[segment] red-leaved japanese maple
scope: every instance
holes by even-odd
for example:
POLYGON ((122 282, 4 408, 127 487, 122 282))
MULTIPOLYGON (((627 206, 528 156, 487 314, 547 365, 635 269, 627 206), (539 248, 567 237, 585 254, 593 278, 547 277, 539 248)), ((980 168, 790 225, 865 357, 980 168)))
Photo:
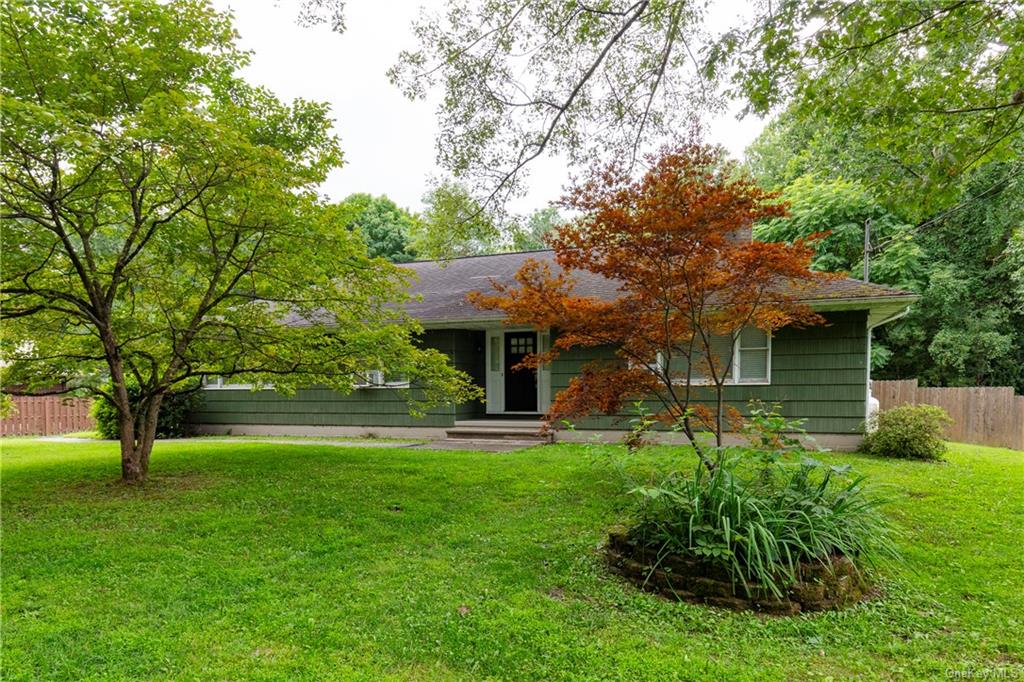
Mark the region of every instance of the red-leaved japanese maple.
POLYGON ((520 268, 514 285, 494 284, 496 293, 471 296, 476 306, 505 312, 507 323, 554 330, 551 351, 526 358, 523 367, 536 367, 573 348, 606 347, 614 350, 613 360, 590 362, 553 401, 544 419, 549 427, 594 413, 619 414, 627 402, 643 399, 655 403, 655 419, 683 433, 710 469, 715 465, 696 435, 710 431, 720 447, 724 428, 740 417, 736 410, 725 407, 724 388, 730 381, 733 343, 721 344, 749 326, 771 333, 786 325, 803 326, 824 323, 822 318, 799 300, 802 289, 830 276, 809 270, 812 248, 806 243, 766 243, 750 240, 749 228, 757 220, 785 215, 786 206, 725 159, 721 149, 690 141, 647 158, 651 168, 637 179, 615 163, 598 170, 576 185, 559 203, 583 216, 549 237, 560 271, 532 258, 520 268), (575 278, 586 271, 616 282, 618 296, 613 301, 574 293, 575 278), (726 353, 715 353, 723 344, 731 349, 726 353))

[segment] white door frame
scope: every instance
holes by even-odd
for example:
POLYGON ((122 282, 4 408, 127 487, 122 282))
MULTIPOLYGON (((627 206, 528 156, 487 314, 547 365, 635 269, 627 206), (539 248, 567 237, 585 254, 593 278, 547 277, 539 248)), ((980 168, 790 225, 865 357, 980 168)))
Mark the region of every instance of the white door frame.
POLYGON ((486 412, 496 414, 504 413, 504 328, 488 328, 486 332, 485 355, 485 370, 486 412))
MULTIPOLYGON (((505 410, 504 355, 506 332, 514 332, 531 331, 537 334, 537 348, 542 352, 550 350, 550 331, 536 332, 533 328, 526 326, 504 326, 487 329, 485 341, 485 375, 486 413, 491 414, 534 414, 530 412, 509 412, 505 410)), ((546 412, 550 404, 551 396, 551 379, 550 366, 544 365, 537 370, 537 401, 539 414, 546 412)))

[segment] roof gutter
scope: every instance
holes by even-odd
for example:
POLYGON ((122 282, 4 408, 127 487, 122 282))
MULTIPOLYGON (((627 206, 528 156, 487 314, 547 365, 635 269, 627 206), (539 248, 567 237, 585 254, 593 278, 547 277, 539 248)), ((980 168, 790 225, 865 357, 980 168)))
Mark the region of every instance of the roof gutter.
POLYGON ((901 318, 908 314, 910 310, 909 305, 901 310, 873 324, 869 324, 868 330, 871 331, 878 327, 901 318))
POLYGON ((915 294, 902 295, 832 299, 827 298, 798 301, 817 309, 866 309, 886 304, 901 303, 910 304, 917 301, 921 296, 915 294))

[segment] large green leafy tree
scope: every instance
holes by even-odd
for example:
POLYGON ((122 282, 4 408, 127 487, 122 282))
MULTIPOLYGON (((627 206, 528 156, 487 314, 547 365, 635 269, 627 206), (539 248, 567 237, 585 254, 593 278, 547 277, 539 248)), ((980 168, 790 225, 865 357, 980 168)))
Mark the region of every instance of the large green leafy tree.
POLYGON ((744 152, 744 163, 754 176, 766 187, 779 191, 802 176, 813 176, 817 179, 848 179, 856 182, 878 202, 897 212, 902 211, 894 197, 878 191, 873 181, 875 170, 890 161, 881 154, 868 148, 859 126, 832 125, 826 117, 810 118, 798 114, 794 105, 783 110, 770 121, 744 152))
POLYGON ((540 208, 525 216, 513 216, 502 211, 492 212, 474 198, 465 186, 449 181, 440 183, 423 197, 427 208, 417 219, 412 231, 410 248, 418 255, 443 260, 455 257, 497 253, 511 251, 525 251, 549 248, 546 238, 566 222, 555 207, 540 208))
POLYGON ((472 393, 466 377, 450 368, 442 354, 416 348, 416 326, 393 305, 404 297, 406 276, 394 266, 366 255, 364 243, 322 206, 314 190, 341 157, 324 105, 300 101, 289 106, 234 75, 245 62, 228 17, 214 12, 204 0, 11 1, 0 8, 3 47, 1 179, 3 216, 2 349, 7 384, 48 385, 61 381, 109 400, 118 410, 122 478, 133 483, 146 478, 160 404, 167 392, 210 373, 273 386, 286 393, 301 385, 320 384, 348 391, 360 370, 381 368, 407 375, 418 385, 412 409, 472 393), (129 399, 130 384, 138 384, 138 400, 129 399))
POLYGON ((360 233, 366 242, 369 255, 375 257, 382 257, 392 262, 401 263, 412 261, 413 255, 410 244, 410 236, 417 230, 417 218, 384 195, 376 197, 365 193, 357 193, 348 196, 340 203, 340 210, 346 214, 350 228, 360 233))
POLYGON ((861 182, 838 178, 832 179, 803 175, 781 189, 781 197, 789 203, 789 213, 786 217, 774 219, 755 226, 754 233, 757 238, 767 241, 793 242, 825 231, 827 235, 815 241, 816 252, 812 267, 819 270, 850 273, 861 278, 863 271, 864 232, 868 224, 875 243, 885 241, 888 248, 869 263, 871 279, 916 290, 923 284, 927 274, 923 263, 924 253, 911 237, 912 227, 881 205, 861 182))
MULTIPOLYGON (((1013 0, 878 0, 870 3, 842 0, 775 0, 764 4, 753 24, 727 32, 707 54, 710 71, 728 75, 733 93, 745 99, 750 110, 764 115, 783 104, 797 121, 812 126, 826 120, 830 129, 857 140, 858 158, 872 160, 871 184, 882 197, 917 222, 956 201, 967 173, 989 162, 1014 157, 1014 142, 1024 130, 1024 23, 1020 2, 1013 0)), ((832 160, 843 165, 842 147, 832 160)))
POLYGON ((1013 308, 1016 313, 1024 314, 1024 225, 1014 229, 1005 252, 1006 264, 1010 272, 1010 288, 1011 298, 1014 302, 1013 308))
POLYGON ((512 238, 512 248, 517 251, 524 251, 550 248, 547 239, 555 234, 556 230, 567 223, 556 207, 550 206, 536 210, 526 217, 513 233, 512 238))
POLYGON ((1024 263, 1019 244, 1024 215, 1024 164, 1017 162, 992 163, 971 174, 964 183, 955 210, 944 212, 916 228, 913 241, 922 249, 928 278, 919 289, 923 297, 906 318, 883 330, 881 339, 893 354, 878 376, 915 376, 932 385, 1011 385, 1024 394, 1024 311, 1019 284, 1024 276, 1024 263))
POLYGON ((756 225, 755 234, 769 241, 787 241, 825 230, 831 234, 818 242, 815 264, 818 268, 850 271, 858 278, 862 273, 864 225, 870 219, 872 233, 870 279, 913 290, 923 296, 906 318, 880 329, 873 357, 878 377, 915 377, 931 385, 1013 385, 1024 392, 1024 330, 1019 285, 1024 267, 1016 235, 1024 221, 1024 169, 1019 161, 991 161, 962 178, 954 205, 911 224, 888 197, 874 184, 872 154, 862 146, 856 132, 818 122, 813 127, 787 113, 778 119, 749 150, 748 163, 790 202, 790 216, 756 225))
MULTIPOLYGON (((758 0, 748 21, 737 21, 719 36, 707 24, 707 4, 682 0, 535 0, 523 3, 447 0, 445 12, 425 11, 414 27, 420 48, 402 54, 391 76, 412 98, 440 89, 438 161, 487 205, 500 204, 516 190, 532 161, 556 153, 576 166, 604 153, 634 159, 649 143, 676 135, 681 123, 732 98, 746 103, 746 111, 764 115, 786 106, 803 120, 829 119, 836 126, 856 130, 866 149, 882 161, 872 177, 914 221, 954 201, 960 178, 974 167, 1010 156, 1009 141, 1024 128, 1024 20, 1015 0, 873 0, 758 0)), ((304 0, 302 7, 340 10, 341 0, 304 0)))
POLYGON ((500 242, 504 230, 498 218, 475 198, 465 185, 449 180, 444 180, 437 183, 423 198, 425 208, 414 228, 410 244, 415 254, 434 259, 445 260, 455 257, 494 253, 500 250, 500 242))

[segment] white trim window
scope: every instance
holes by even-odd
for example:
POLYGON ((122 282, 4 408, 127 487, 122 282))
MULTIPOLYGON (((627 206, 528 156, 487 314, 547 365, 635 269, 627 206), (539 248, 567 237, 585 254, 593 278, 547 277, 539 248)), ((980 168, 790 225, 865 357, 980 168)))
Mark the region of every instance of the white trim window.
POLYGON ((733 376, 738 377, 738 383, 749 384, 770 384, 771 372, 771 335, 765 331, 752 327, 744 327, 737 336, 734 354, 734 369, 733 376))
MULTIPOLYGON (((771 374, 771 335, 755 327, 745 327, 730 341, 728 337, 714 337, 711 341, 711 347, 717 364, 727 363, 731 357, 731 364, 726 370, 724 384, 769 385, 771 374)), ((686 365, 685 357, 673 360, 670 370, 678 376, 674 383, 685 383, 686 365)), ((691 385, 711 385, 712 381, 694 369, 690 376, 691 385)), ((660 353, 657 362, 660 367, 665 368, 664 354, 660 353)))
MULTIPOLYGON (((219 390, 223 389, 230 390, 251 390, 254 384, 248 383, 230 383, 230 380, 220 375, 204 375, 202 379, 202 385, 205 390, 219 390)), ((263 388, 271 388, 269 385, 263 388)))
POLYGON ((381 369, 358 372, 354 384, 354 388, 365 389, 406 388, 410 388, 410 383, 408 379, 400 376, 389 376, 381 369))

